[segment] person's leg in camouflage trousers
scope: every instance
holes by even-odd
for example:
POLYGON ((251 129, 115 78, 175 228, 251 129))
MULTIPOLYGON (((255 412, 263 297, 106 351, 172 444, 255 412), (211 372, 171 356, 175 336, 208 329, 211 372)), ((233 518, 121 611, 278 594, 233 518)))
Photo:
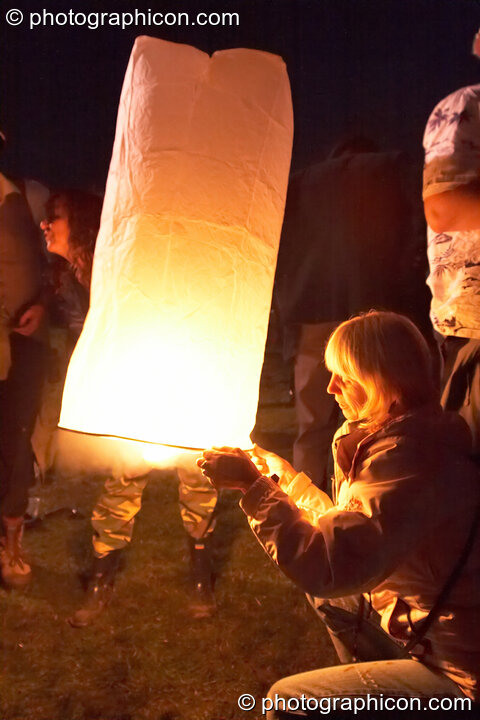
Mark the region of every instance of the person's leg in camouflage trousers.
POLYGON ((189 605, 190 616, 197 619, 211 616, 215 612, 216 606, 213 588, 213 579, 211 557, 211 537, 215 523, 215 511, 217 500, 217 492, 211 483, 205 478, 193 462, 191 467, 177 469, 179 481, 179 500, 181 517, 188 537, 193 590, 189 605))
POLYGON ((101 558, 114 551, 123 550, 131 542, 135 518, 141 507, 143 492, 148 480, 148 473, 138 477, 128 478, 123 476, 107 478, 104 489, 93 510, 91 523, 94 530, 94 535, 92 540, 95 557, 101 558))
POLYGON ((104 489, 93 510, 92 516, 94 561, 85 603, 69 620, 70 624, 75 627, 84 627, 91 624, 102 612, 111 599, 116 571, 122 552, 131 541, 135 518, 141 507, 142 497, 148 478, 148 473, 141 476, 130 478, 124 476, 108 477, 104 485, 104 489))
MULTIPOLYGON (((136 515, 141 508, 143 492, 148 481, 149 473, 138 477, 112 476, 105 481, 104 489, 93 510, 92 517, 94 563, 85 604, 68 620, 74 627, 83 627, 89 625, 98 617, 111 599, 115 575, 122 552, 130 543, 136 515)), ((191 616, 195 618, 209 617, 215 610, 211 561, 210 536, 213 531, 215 522, 214 515, 217 499, 217 492, 196 467, 193 460, 190 468, 178 468, 180 513, 188 537, 193 591, 189 606, 191 616)))

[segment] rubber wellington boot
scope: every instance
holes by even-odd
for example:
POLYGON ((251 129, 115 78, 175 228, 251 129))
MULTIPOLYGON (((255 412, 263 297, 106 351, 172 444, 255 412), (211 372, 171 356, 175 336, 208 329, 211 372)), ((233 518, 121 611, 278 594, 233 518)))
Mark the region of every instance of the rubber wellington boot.
POLYGON ((113 592, 115 578, 123 552, 123 550, 115 550, 100 558, 94 558, 92 570, 88 586, 84 604, 68 619, 69 624, 74 627, 80 628, 89 626, 98 618, 110 602, 113 592))
POLYGON ((2 580, 5 586, 13 588, 20 588, 25 586, 30 582, 32 574, 30 565, 25 561, 22 551, 22 542, 24 522, 22 517, 2 517, 5 535, 1 540, 0 559, 1 574, 2 580))
POLYGON ((192 586, 191 598, 189 604, 189 613, 192 618, 197 619, 211 617, 216 611, 216 604, 213 586, 213 579, 211 557, 211 550, 208 543, 205 539, 196 540, 190 537, 189 539, 190 553, 190 567, 192 586))

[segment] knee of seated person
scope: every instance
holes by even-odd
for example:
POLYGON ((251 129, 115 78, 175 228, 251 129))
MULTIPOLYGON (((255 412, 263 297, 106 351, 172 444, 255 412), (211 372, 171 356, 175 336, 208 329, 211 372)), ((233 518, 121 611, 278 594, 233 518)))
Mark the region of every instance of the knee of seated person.
POLYGON ((290 688, 288 683, 289 677, 283 678, 274 683, 269 690, 266 697, 262 699, 262 715, 266 717, 266 720, 280 720, 281 715, 279 714, 282 710, 286 710, 288 698, 292 696, 290 693, 290 688))
MULTIPOLYGON (((286 708, 282 708, 282 700, 288 701, 289 698, 296 697, 298 693, 298 689, 292 681, 293 676, 288 676, 278 680, 272 685, 267 694, 267 700, 270 700, 273 704, 275 709, 281 710, 286 708)), ((272 717, 276 717, 274 714, 272 717)))
POLYGON ((284 677, 275 682, 269 690, 266 697, 262 699, 262 716, 266 717, 266 720, 284 720, 287 718, 297 717, 297 713, 300 707, 303 709, 303 703, 309 703, 308 698, 312 698, 311 691, 316 687, 311 688, 310 684, 316 676, 316 671, 284 677))

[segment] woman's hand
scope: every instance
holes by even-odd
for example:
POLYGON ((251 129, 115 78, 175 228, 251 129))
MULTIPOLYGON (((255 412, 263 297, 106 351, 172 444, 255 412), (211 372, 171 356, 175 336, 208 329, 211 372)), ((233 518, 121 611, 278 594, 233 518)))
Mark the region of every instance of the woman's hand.
POLYGON ((247 454, 238 448, 215 448, 204 452, 202 457, 197 459, 197 464, 200 468, 203 474, 209 479, 216 489, 238 489, 245 493, 250 487, 262 474, 252 461, 247 454))
POLYGON ((251 453, 253 461, 263 475, 277 475, 280 480, 287 483, 297 475, 296 470, 283 458, 256 445, 255 444, 252 453, 251 453))

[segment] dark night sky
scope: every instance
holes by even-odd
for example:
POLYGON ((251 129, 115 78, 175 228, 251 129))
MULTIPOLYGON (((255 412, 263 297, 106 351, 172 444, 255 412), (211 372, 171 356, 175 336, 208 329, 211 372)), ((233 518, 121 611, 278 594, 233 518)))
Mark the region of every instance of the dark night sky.
POLYGON ((291 80, 295 117, 294 167, 324 155, 331 143, 341 134, 354 129, 375 135, 384 148, 404 148, 420 161, 422 136, 426 118, 436 102, 459 86, 480 82, 480 62, 470 55, 471 40, 480 23, 480 0, 236 0, 189 0, 113 1, 0 0, 0 124, 10 140, 1 165, 10 174, 34 177, 54 186, 68 185, 103 186, 112 147, 117 105, 124 73, 135 35, 147 34, 196 46, 210 53, 229 47, 252 47, 280 54, 286 60, 291 80), (114 12, 151 9, 160 12, 237 11, 240 16, 240 27, 106 28, 95 30, 77 27, 38 28, 12 27, 5 22, 5 12, 13 6, 26 14, 46 8, 50 13, 72 10, 86 13, 100 10, 114 12))

